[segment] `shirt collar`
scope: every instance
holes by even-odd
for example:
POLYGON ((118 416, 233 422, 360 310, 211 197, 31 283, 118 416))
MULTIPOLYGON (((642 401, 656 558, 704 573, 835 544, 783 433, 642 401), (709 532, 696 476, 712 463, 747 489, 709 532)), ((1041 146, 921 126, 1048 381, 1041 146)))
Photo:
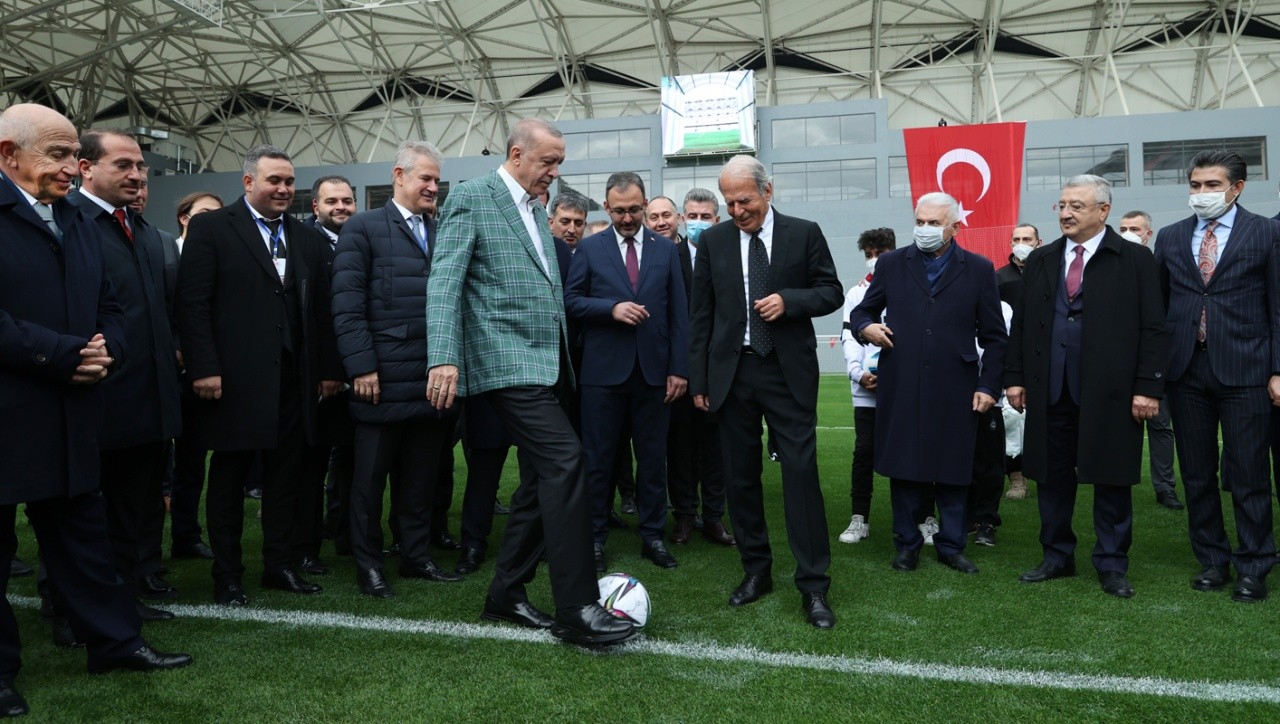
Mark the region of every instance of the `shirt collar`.
POLYGON ((246 207, 249 211, 255 221, 259 219, 266 221, 283 221, 285 215, 283 213, 275 219, 269 219, 261 214, 248 203, 247 196, 244 201, 246 207))
MULTIPOLYGON (((1108 227, 1104 226, 1101 232, 1096 235, 1082 244, 1086 249, 1087 253, 1091 256, 1095 253, 1100 245, 1102 240, 1106 233, 1108 227)), ((1066 252, 1069 258, 1074 253, 1075 241, 1067 239, 1066 252)))
POLYGON ((1233 227, 1238 207, 1238 203, 1233 202, 1229 209, 1219 217, 1215 219, 1206 220, 1202 219, 1198 220, 1197 230, 1203 232, 1210 221, 1216 221, 1218 225, 1214 228, 1224 228, 1229 230, 1233 227))
MULTIPOLYGON (((615 226, 610 226, 611 230, 613 231, 616 238, 616 242, 620 247, 625 245, 625 237, 619 232, 615 226)), ((641 246, 643 244, 645 228, 641 228, 632 238, 634 239, 637 246, 641 246)))
MULTIPOLYGON (((771 241, 772 231, 772 227, 774 219, 774 214, 772 210, 772 206, 770 206, 762 223, 760 228, 757 232, 763 241, 771 241)), ((752 234, 739 229, 740 237, 745 240, 749 240, 752 234)))
POLYGON ((109 214, 114 214, 117 208, 112 206, 104 200, 88 191, 87 189, 82 186, 79 190, 82 195, 92 201, 109 214))
POLYGON ((498 173, 510 192, 517 207, 523 210, 531 210, 529 203, 533 198, 507 170, 504 166, 499 166, 498 173))
POLYGON ((393 198, 392 202, 399 211, 403 218, 406 220, 413 216, 417 216, 421 219, 422 215, 415 214, 401 204, 393 198))

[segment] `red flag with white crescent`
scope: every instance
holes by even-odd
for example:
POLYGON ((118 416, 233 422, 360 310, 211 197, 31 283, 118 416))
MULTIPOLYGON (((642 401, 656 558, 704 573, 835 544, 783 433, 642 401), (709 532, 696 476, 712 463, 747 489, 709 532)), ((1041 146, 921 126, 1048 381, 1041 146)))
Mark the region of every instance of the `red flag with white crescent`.
POLYGON ((1012 230, 1018 222, 1025 133, 1025 122, 904 129, 904 139, 913 203, 926 193, 942 191, 956 198, 961 208, 961 226, 956 238, 962 247, 988 257, 998 269, 1008 263, 1012 230))

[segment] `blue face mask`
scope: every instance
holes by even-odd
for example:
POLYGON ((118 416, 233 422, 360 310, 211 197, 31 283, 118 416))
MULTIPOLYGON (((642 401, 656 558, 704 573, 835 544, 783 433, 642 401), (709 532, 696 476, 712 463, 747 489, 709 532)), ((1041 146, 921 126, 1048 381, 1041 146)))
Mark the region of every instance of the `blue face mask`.
POLYGON ((691 220, 686 222, 686 236, 690 243, 697 245, 700 237, 701 233, 712 226, 710 222, 702 220, 691 220))

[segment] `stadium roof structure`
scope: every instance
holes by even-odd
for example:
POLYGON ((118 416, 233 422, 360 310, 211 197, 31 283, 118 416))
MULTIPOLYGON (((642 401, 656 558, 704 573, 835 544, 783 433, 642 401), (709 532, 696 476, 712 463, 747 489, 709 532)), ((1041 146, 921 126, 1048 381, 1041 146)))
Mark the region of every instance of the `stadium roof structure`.
POLYGON ((885 98, 892 127, 1002 120, 1032 120, 1275 105, 1280 94, 1280 0, 1151 1, 1109 0, 506 0, 110 0, 100 1, 0 0, 0 104, 37 101, 61 109, 78 124, 132 128, 175 147, 189 170, 230 170, 247 147, 265 141, 288 148, 301 166, 386 160, 405 137, 428 138, 451 156, 501 150, 513 120, 533 114, 553 119, 610 118, 657 112, 660 76, 749 68, 756 70, 758 103, 768 105, 885 98))

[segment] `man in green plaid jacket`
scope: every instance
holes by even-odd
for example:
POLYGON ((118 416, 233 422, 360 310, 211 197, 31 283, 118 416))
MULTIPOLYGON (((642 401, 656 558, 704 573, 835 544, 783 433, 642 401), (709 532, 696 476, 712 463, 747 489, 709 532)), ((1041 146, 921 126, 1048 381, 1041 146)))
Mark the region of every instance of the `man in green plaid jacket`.
POLYGON ((581 444, 557 398, 557 388, 575 384, 568 360, 562 284, 545 208, 538 199, 557 177, 566 152, 562 132, 543 120, 520 120, 508 139, 505 163, 496 171, 453 188, 442 210, 428 286, 428 395, 438 408, 448 407, 457 396, 485 396, 501 417, 518 445, 522 468, 531 469, 513 495, 506 530, 483 612, 483 618, 550 630, 554 636, 586 646, 621 643, 635 634, 632 625, 606 612, 597 602, 587 485, 581 444), (532 580, 545 550, 557 612, 551 617, 530 604, 524 586, 532 580))

